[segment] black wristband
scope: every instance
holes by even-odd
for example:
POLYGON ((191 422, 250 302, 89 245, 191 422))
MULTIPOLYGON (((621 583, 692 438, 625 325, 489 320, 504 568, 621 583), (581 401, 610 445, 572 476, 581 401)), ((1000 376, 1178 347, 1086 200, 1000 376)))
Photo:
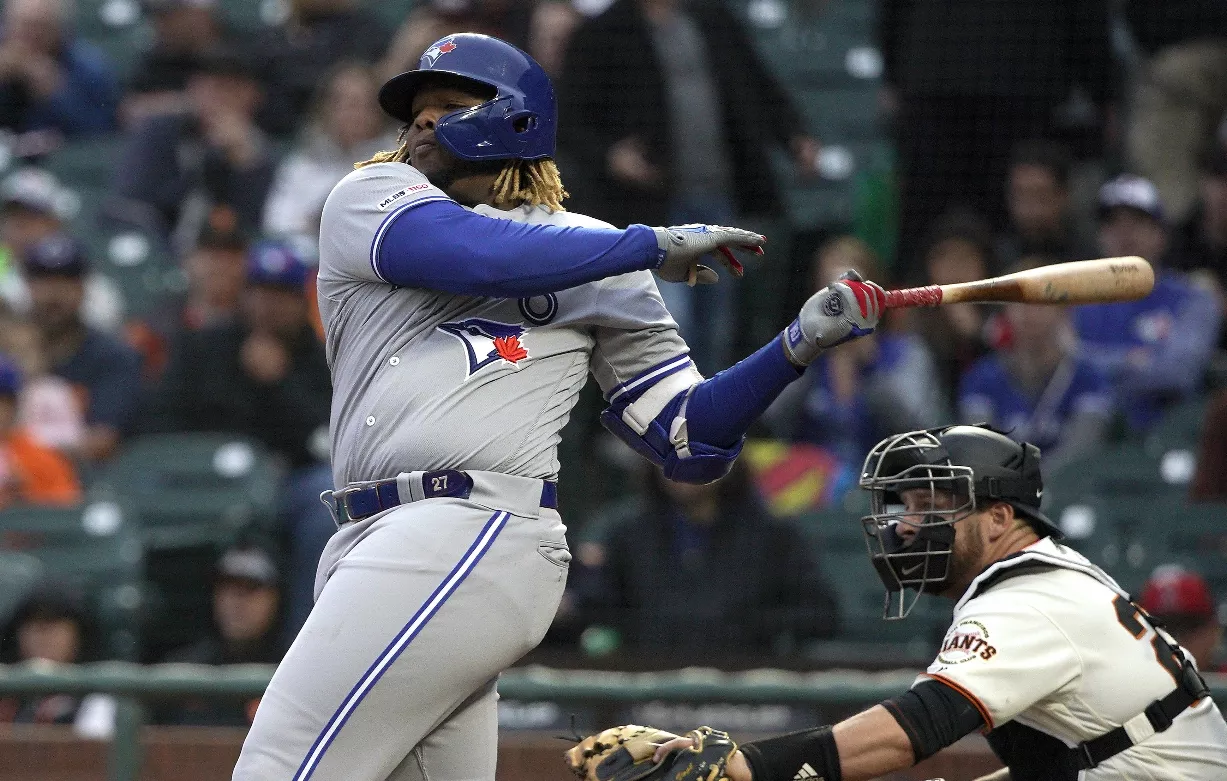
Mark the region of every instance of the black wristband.
POLYGON ((742 744, 740 748, 752 772, 752 781, 842 781, 842 773, 837 747, 830 726, 742 744))

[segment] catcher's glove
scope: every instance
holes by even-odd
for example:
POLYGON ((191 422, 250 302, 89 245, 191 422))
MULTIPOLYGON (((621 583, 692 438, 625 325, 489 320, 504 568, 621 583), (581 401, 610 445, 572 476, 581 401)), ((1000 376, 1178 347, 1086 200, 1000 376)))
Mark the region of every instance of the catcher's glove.
POLYGON ((719 781, 726 778, 725 770, 730 759, 738 749, 727 733, 703 726, 684 735, 693 741, 693 746, 670 751, 658 762, 654 757, 657 747, 680 736, 656 728, 634 725, 625 725, 608 729, 594 736, 589 736, 566 752, 565 758, 572 772, 583 781, 719 781))

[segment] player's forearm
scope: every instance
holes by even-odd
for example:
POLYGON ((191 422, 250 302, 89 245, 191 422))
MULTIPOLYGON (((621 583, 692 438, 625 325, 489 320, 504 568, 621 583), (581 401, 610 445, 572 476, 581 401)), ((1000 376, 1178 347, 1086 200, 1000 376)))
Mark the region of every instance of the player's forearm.
POLYGON ((915 761, 910 740, 892 716, 880 705, 829 728, 811 730, 749 743, 742 746, 742 760, 730 763, 731 781, 792 781, 796 776, 824 778, 830 781, 867 781, 885 774, 910 767, 915 761))
POLYGON ((839 752, 843 781, 865 781, 895 771, 911 767, 916 760, 910 739, 892 715, 883 707, 879 705, 841 722, 832 729, 839 752))
POLYGON ((547 294, 601 279, 659 266, 662 255, 655 233, 645 226, 633 225, 626 230, 526 224, 474 214, 452 202, 438 201, 410 208, 396 216, 377 241, 374 252, 376 270, 383 279, 393 284, 460 295, 513 298, 547 294))
POLYGON ((787 360, 779 336, 751 356, 697 385, 692 392, 686 415, 690 440, 723 447, 732 447, 788 385, 800 377, 804 371, 787 360))

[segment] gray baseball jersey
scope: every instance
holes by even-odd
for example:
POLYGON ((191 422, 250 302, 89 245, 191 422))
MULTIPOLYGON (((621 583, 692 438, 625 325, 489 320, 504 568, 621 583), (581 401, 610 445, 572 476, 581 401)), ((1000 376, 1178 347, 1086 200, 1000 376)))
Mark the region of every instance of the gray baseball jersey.
MULTIPOLYGON (((556 479, 559 469, 556 452, 560 432, 590 371, 607 394, 658 372, 669 377, 640 412, 650 419, 676 393, 701 379, 648 271, 636 272, 579 286, 558 293, 517 300, 470 297, 392 286, 381 281, 372 259, 384 231, 399 210, 448 197, 409 165, 389 163, 367 166, 347 176, 330 195, 322 216, 318 292, 334 386, 331 428, 335 484, 390 477, 408 469, 480 469, 534 478, 556 479)), ((480 205, 475 212, 537 225, 610 227, 590 217, 525 206, 508 213, 480 205)))
MULTIPOLYGON (((355 171, 335 187, 322 212, 318 294, 333 379, 332 456, 335 485, 398 477, 411 485, 400 506, 346 526, 332 539, 320 562, 315 608, 279 667, 263 699, 235 770, 235 780, 458 781, 493 779, 496 748, 495 685, 498 674, 540 641, 558 609, 570 557, 559 513, 541 505, 543 481, 557 478, 556 444, 590 371, 610 398, 634 400, 620 415, 633 428, 644 428, 676 394, 701 380, 648 272, 630 273, 546 295, 517 300, 469 297, 394 286, 381 279, 373 260, 391 220, 401 210, 448 197, 407 164, 376 164, 355 171), (424 498, 423 470, 464 469, 474 484, 468 496, 424 498)), ((527 207, 507 212, 478 206, 483 215, 528 223, 609 227, 588 217, 527 207)))

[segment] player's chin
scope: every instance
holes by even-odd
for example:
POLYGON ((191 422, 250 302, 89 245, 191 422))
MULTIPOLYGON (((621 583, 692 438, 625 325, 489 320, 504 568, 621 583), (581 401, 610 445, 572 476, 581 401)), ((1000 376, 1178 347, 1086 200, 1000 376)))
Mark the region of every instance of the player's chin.
POLYGON ((432 142, 417 144, 410 150, 409 161, 411 165, 427 176, 432 172, 438 172, 447 166, 447 157, 437 144, 432 142))

